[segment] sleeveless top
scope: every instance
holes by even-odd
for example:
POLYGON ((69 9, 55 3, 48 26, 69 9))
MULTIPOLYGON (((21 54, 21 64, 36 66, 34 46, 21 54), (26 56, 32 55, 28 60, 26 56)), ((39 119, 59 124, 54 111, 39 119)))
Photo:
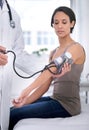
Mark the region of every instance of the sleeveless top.
POLYGON ((54 78, 53 86, 54 84, 54 86, 52 98, 58 101, 72 116, 75 115, 79 114, 81 111, 80 95, 79 94, 80 85, 79 85, 81 73, 82 73, 84 65, 84 63, 82 64, 77 64, 73 63, 71 67, 71 71, 68 72, 63 76, 59 78, 54 78))

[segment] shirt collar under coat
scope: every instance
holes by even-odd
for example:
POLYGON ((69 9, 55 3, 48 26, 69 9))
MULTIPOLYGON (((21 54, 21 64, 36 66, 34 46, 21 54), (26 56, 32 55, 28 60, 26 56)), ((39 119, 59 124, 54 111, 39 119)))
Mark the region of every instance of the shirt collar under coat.
POLYGON ((3 6, 2 11, 0 8, 0 12, 3 13, 5 11, 9 11, 6 3, 5 0, 3 0, 3 6))

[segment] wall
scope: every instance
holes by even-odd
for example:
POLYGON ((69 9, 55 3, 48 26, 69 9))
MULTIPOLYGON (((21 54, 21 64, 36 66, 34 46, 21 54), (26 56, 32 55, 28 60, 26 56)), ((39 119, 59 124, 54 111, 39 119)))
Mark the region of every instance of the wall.
POLYGON ((80 0, 82 1, 78 0, 71 0, 71 6, 74 11, 75 11, 77 19, 77 23, 76 27, 75 31, 76 30, 74 33, 74 36, 76 39, 77 40, 84 46, 86 53, 86 59, 85 66, 83 74, 84 79, 87 74, 88 72, 89 74, 89 67, 88 69, 89 63, 89 27, 88 29, 89 25, 88 26, 89 22, 89 16, 88 18, 89 12, 89 0, 80 0))

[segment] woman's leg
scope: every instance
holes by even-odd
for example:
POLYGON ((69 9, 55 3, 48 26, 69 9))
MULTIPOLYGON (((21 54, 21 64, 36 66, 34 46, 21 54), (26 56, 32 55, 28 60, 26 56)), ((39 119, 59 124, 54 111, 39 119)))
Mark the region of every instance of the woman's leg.
POLYGON ((49 97, 43 97, 41 98, 35 102, 31 104, 23 106, 24 107, 16 108, 11 108, 10 119, 10 121, 9 130, 13 130, 14 125, 20 120, 22 119, 29 118, 48 118, 63 117, 70 117, 71 115, 62 107, 60 103, 55 100, 54 100, 49 97))

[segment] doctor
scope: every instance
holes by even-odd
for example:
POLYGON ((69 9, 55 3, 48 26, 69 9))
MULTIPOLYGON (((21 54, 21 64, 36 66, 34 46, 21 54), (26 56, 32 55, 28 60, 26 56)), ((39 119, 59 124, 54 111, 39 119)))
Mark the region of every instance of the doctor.
MULTIPOLYGON (((31 63, 31 55, 27 54, 24 50, 24 44, 23 35, 20 24, 20 19, 16 12, 10 7, 6 0, 0 0, 0 51, 12 50, 16 53, 17 57, 16 64, 16 66, 23 70, 24 72, 31 73, 30 69, 31 63), (28 65, 27 63, 28 60, 28 65)), ((12 69, 13 55, 11 54, 3 54, 0 52, 0 129, 3 130, 8 130, 9 119, 9 115, 10 99, 10 92, 12 84, 13 71, 12 69)))

